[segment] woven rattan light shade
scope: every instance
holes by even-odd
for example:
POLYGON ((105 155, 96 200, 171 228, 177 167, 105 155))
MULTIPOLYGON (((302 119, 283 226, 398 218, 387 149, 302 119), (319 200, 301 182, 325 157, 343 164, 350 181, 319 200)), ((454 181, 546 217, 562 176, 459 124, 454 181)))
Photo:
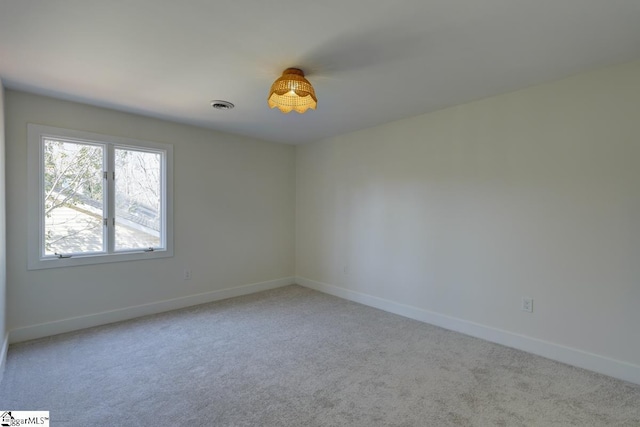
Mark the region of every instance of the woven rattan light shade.
POLYGON ((305 78, 302 70, 294 68, 289 68, 284 71, 281 77, 276 80, 271 87, 268 100, 268 104, 270 108, 278 108, 284 113, 295 111, 302 114, 310 108, 315 110, 317 105, 317 100, 314 89, 309 81, 305 78))

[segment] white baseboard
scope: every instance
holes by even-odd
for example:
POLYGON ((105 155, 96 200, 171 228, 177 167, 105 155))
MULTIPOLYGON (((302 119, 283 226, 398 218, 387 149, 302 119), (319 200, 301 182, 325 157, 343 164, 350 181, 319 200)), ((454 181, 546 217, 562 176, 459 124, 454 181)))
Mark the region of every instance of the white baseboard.
POLYGON ((286 277, 278 279, 219 290, 167 300, 82 316, 28 326, 11 330, 9 334, 9 343, 15 343, 45 337, 81 329, 117 322, 147 315, 154 314, 201 304, 244 295, 290 285, 295 283, 295 277, 286 277))
POLYGON ((634 383, 640 384, 640 366, 573 348, 464 320, 435 312, 403 304, 324 283, 315 281, 301 277, 296 277, 296 283, 302 286, 396 314, 489 341, 531 353, 571 365, 634 383))
POLYGON ((2 344, 0 348, 0 384, 1 382, 4 374, 9 343, 9 333, 6 333, 2 342, 2 344))

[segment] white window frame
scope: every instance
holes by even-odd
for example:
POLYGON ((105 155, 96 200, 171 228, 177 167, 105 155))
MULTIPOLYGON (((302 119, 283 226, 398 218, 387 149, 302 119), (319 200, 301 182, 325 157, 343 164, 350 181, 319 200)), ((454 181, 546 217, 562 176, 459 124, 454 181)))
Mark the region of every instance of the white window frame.
MULTIPOLYGON (((27 268, 31 270, 149 259, 173 257, 173 145, 73 130, 28 123, 27 127, 28 151, 27 165, 28 207, 28 263, 27 268), (105 235, 107 239, 107 252, 80 254, 75 254, 67 259, 44 254, 44 210, 43 206, 44 182, 44 139, 60 139, 71 142, 99 144, 105 146, 105 150, 112 151, 116 148, 158 151, 162 153, 162 190, 163 198, 162 209, 163 213, 162 218, 161 247, 149 252, 141 249, 114 252, 114 231, 111 217, 105 235)), ((107 185, 105 202, 110 206, 108 210, 110 218, 114 213, 114 185, 107 185)), ((114 171, 114 161, 106 166, 108 175, 114 171)), ((113 155, 107 157, 113 160, 113 155)))

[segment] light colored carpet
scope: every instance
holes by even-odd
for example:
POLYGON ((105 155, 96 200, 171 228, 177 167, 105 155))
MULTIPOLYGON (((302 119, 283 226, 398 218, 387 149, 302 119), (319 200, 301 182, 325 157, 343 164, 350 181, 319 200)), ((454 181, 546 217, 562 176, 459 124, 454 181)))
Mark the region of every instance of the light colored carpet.
POLYGON ((640 426, 640 386, 624 382, 299 287, 293 286, 10 346, 4 381, 0 385, 0 409, 51 411, 52 426, 512 426, 640 426))

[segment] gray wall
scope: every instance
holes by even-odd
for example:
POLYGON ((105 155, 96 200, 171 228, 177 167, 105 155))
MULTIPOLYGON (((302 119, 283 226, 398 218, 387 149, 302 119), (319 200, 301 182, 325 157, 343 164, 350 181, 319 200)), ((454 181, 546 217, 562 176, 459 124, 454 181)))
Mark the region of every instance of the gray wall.
POLYGON ((15 91, 6 90, 7 163, 7 243, 12 250, 8 252, 8 322, 12 341, 20 340, 160 310, 209 300, 220 290, 281 280, 288 284, 294 281, 295 148, 124 113, 15 91), (26 174, 27 156, 27 122, 172 144, 174 148, 174 258, 160 259, 31 271, 27 270, 26 174), (192 269, 192 280, 184 281, 182 275, 185 268, 192 269), (142 306, 134 311, 117 311, 142 306))
POLYGON ((545 349, 547 357, 572 352, 571 364, 583 359, 627 373, 640 383, 640 190, 640 61, 626 64, 404 120, 297 147, 297 274, 300 282, 417 316, 490 339, 500 335, 505 343, 535 350, 545 349), (519 310, 522 296, 534 297, 534 313, 519 310))
POLYGON ((5 220, 6 216, 5 183, 5 116, 4 93, 4 87, 0 79, 0 380, 2 377, 8 342, 8 333, 6 319, 6 233, 5 220))

